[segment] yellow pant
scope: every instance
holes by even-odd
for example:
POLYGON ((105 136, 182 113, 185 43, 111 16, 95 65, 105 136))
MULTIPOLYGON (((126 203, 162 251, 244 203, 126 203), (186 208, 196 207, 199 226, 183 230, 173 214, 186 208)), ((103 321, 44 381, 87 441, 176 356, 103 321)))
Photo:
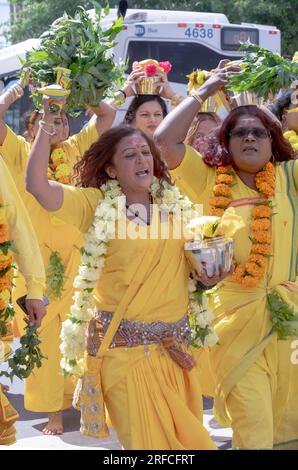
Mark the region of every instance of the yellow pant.
POLYGON ((41 330, 39 334, 41 342, 41 352, 48 358, 43 360, 41 368, 36 368, 25 382, 25 398, 24 403, 27 410, 38 412, 53 412, 71 407, 73 393, 75 384, 74 379, 69 377, 65 378, 60 367, 61 355, 59 348, 61 340, 60 338, 61 320, 58 314, 45 328, 41 330))
POLYGON ((243 449, 262 449, 267 448, 272 449, 273 445, 274 433, 273 413, 272 404, 272 386, 265 357, 262 355, 248 370, 244 376, 232 390, 227 399, 227 405, 229 413, 232 419, 233 439, 233 447, 243 449))

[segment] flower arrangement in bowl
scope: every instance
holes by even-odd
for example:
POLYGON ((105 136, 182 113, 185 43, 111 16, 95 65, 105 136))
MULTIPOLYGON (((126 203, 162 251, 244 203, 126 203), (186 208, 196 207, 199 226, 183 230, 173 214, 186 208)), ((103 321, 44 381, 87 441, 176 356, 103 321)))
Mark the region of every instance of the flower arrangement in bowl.
POLYGON ((139 83, 134 85, 134 90, 136 94, 143 95, 157 95, 161 93, 162 89, 160 82, 159 72, 162 72, 168 74, 172 68, 171 62, 166 61, 162 62, 152 59, 147 59, 142 61, 133 63, 133 70, 139 68, 143 69, 145 75, 143 79, 139 83))
POLYGON ((36 107, 40 109, 42 100, 42 93, 47 94, 55 99, 62 93, 69 94, 64 110, 71 114, 88 106, 97 106, 100 100, 106 96, 113 95, 115 87, 123 84, 124 66, 120 66, 115 63, 112 52, 117 34, 122 30, 122 19, 119 19, 106 29, 101 26, 103 20, 108 13, 108 9, 102 10, 96 10, 93 17, 82 7, 79 7, 73 18, 65 13, 51 25, 50 29, 43 34, 38 48, 29 53, 27 59, 22 61, 21 79, 25 77, 29 69, 31 75, 30 79, 34 86, 32 90, 32 97, 36 107), (36 88, 42 88, 40 94, 36 88))
POLYGON ((228 273, 231 268, 233 256, 233 237, 236 232, 244 226, 243 219, 235 213, 234 208, 228 208, 222 217, 212 216, 207 216, 194 219, 189 223, 188 227, 192 234, 193 241, 185 243, 185 254, 192 267, 201 275, 204 268, 209 276, 219 275, 220 271, 224 269, 228 273))

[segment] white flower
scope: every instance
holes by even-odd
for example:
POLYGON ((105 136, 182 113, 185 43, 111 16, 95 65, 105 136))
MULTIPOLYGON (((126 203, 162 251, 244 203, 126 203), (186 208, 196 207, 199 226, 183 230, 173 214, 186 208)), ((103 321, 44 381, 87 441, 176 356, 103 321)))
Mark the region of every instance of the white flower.
POLYGON ((194 280, 190 278, 189 277, 188 289, 190 293, 192 293, 196 291, 197 290, 196 285, 196 284, 195 280, 194 280))
POLYGON ((95 242, 91 243, 92 242, 85 243, 84 247, 84 251, 93 256, 94 257, 105 255, 107 251, 107 245, 104 243, 103 242, 99 243, 97 241, 94 243, 95 242))
POLYGON ((214 330, 210 329, 211 332, 205 337, 204 344, 205 347, 211 347, 215 345, 218 341, 219 339, 217 335, 214 330))
MULTIPOLYGON (((101 266, 97 269, 86 267, 88 266, 84 265, 79 267, 79 274, 83 279, 88 281, 95 282, 98 280, 101 268, 101 266)), ((102 261, 102 265, 104 262, 105 261, 102 261)))

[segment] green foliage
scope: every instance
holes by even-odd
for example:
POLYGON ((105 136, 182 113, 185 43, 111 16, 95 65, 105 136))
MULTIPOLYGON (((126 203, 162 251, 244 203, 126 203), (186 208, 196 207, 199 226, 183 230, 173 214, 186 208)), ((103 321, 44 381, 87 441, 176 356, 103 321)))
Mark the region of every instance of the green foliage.
POLYGON ((7 324, 14 318, 14 314, 15 314, 13 307, 10 303, 6 308, 6 309, 0 312, 0 339, 6 335, 8 330, 7 328, 7 324))
MULTIPOLYGON (((105 30, 101 28, 102 11, 98 10, 92 19, 83 7, 79 7, 74 17, 65 14, 52 24, 51 28, 42 35, 39 48, 31 52, 27 60, 23 62, 22 77, 28 68, 32 71, 32 82, 54 84, 56 80, 54 68, 60 66, 71 70, 71 92, 64 108, 67 112, 72 113, 79 109, 88 106, 98 106, 99 101, 108 94, 112 92, 112 87, 122 82, 123 70, 115 64, 110 50, 114 45, 114 39, 121 30, 122 19, 117 20, 112 26, 105 30)), ((40 108, 42 96, 36 92, 32 95, 36 107, 40 108)), ((109 10, 105 10, 106 15, 109 10)))
POLYGON ((281 89, 290 87, 293 82, 298 78, 298 64, 291 61, 258 46, 246 43, 242 45, 241 49, 245 50, 244 61, 248 66, 239 73, 230 78, 228 89, 238 92, 242 92, 247 91, 256 93, 256 95, 267 99, 270 93, 274 95, 281 89))
POLYGON ((51 251, 51 256, 50 254, 49 264, 46 271, 46 295, 49 299, 51 301, 57 300, 61 299, 64 289, 65 277, 65 269, 63 265, 61 257, 58 251, 51 251))
POLYGON ((273 327, 277 332, 280 339, 286 339, 291 336, 298 336, 298 311, 295 312, 293 307, 291 307, 283 301, 275 291, 271 291, 267 296, 267 305, 269 309, 271 316, 273 327))
POLYGON ((37 325, 30 325, 29 319, 24 319, 27 325, 25 331, 25 335, 21 337, 20 341, 21 345, 8 360, 9 371, 0 371, 0 377, 4 376, 8 377, 12 381, 15 376, 22 380, 27 379, 35 367, 39 368, 42 364, 42 359, 45 359, 40 350, 39 346, 40 342, 37 331, 37 325))

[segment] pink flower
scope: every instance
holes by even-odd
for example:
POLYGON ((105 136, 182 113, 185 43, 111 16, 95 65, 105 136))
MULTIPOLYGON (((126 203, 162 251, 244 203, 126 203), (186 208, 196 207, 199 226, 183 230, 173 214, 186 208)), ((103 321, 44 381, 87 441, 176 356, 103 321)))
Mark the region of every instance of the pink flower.
POLYGON ((164 61, 166 62, 159 62, 158 66, 159 65, 162 69, 163 67, 163 69, 165 73, 169 73, 172 67, 171 63, 168 61, 164 61))
POLYGON ((147 76, 155 76, 157 72, 157 68, 155 64, 149 64, 145 66, 145 72, 147 76))

